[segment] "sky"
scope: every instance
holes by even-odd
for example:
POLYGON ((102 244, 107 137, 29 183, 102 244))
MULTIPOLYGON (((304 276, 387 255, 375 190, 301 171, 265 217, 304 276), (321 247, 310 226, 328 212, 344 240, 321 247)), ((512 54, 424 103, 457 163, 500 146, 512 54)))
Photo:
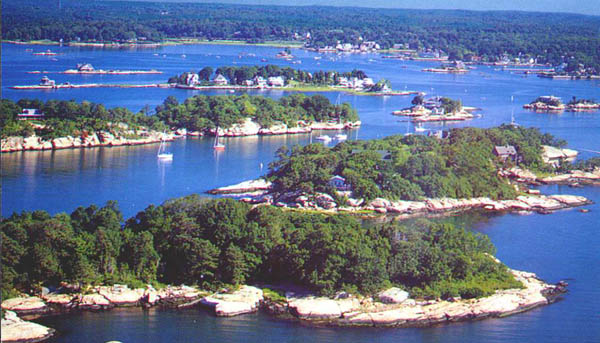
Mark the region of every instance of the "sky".
POLYGON ((584 14, 591 15, 600 15, 600 0, 425 0, 328 0, 324 1, 314 0, 142 0, 146 1, 177 2, 233 3, 272 5, 314 5, 337 6, 349 6, 372 7, 395 8, 434 9, 455 9, 478 10, 511 10, 528 11, 551 12, 563 12, 584 14))

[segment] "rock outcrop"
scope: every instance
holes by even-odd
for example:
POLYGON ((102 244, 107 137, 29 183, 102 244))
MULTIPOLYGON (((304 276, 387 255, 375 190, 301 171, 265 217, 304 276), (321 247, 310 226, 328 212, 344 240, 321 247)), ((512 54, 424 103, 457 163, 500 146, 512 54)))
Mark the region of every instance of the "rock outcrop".
POLYGON ((20 297, 8 299, 3 301, 1 305, 3 310, 11 311, 15 312, 20 315, 37 314, 41 314, 45 313, 49 311, 49 309, 45 302, 41 298, 32 296, 30 297, 20 297))
POLYGON ((214 309, 216 315, 226 317, 255 312, 258 310, 260 304, 263 300, 263 293, 261 289, 250 286, 241 286, 239 289, 231 293, 216 293, 201 299, 200 303, 203 305, 214 309))
POLYGON ((100 131, 96 133, 88 133, 78 137, 69 136, 56 138, 46 141, 37 136, 24 137, 10 137, 1 140, 1 151, 6 152, 23 151, 32 150, 36 151, 43 150, 92 147, 111 146, 126 146, 148 144, 161 142, 161 140, 170 141, 174 139, 174 135, 170 134, 165 134, 154 131, 140 131, 126 130, 120 132, 120 136, 107 131, 100 131), (125 138, 128 136, 134 136, 135 134, 139 138, 125 138))
POLYGON ((547 284, 537 278, 535 274, 512 270, 513 276, 523 284, 524 288, 503 290, 496 291, 493 295, 477 299, 464 300, 460 299, 431 301, 418 303, 412 299, 404 300, 400 303, 385 303, 373 302, 371 298, 363 299, 352 297, 340 300, 308 296, 297 298, 288 296, 288 306, 290 313, 302 321, 313 322, 325 322, 329 325, 338 326, 379 326, 418 327, 436 324, 491 317, 501 317, 521 312, 550 303, 554 300, 555 296, 563 291, 561 287, 547 284))
POLYGON ((41 325, 23 320, 18 317, 15 312, 10 311, 6 311, 1 321, 1 341, 6 343, 15 342, 39 342, 49 338, 54 334, 55 330, 41 325))

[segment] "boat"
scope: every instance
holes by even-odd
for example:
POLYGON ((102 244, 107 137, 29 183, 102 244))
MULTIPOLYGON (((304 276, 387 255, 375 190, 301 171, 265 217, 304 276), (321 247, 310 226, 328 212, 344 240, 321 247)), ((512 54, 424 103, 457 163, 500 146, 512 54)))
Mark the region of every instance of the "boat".
POLYGON ((345 140, 347 139, 347 135, 345 134, 336 134, 334 137, 336 140, 341 141, 345 140))
POLYGON ((415 132, 424 132, 428 130, 428 129, 425 128, 419 125, 420 126, 416 126, 415 128, 415 132))
POLYGON ((225 145, 221 143, 219 143, 218 138, 219 138, 219 134, 218 132, 219 128, 217 126, 215 138, 213 146, 214 151, 215 150, 225 150, 225 145))
POLYGON ((314 139, 319 140, 325 142, 323 143, 327 143, 333 140, 332 139, 330 136, 326 135, 321 135, 317 137, 314 139))
POLYGON ((165 151, 165 142, 164 138, 161 138, 161 143, 158 150, 157 155, 158 159, 162 161, 172 161, 173 159, 173 154, 165 151))

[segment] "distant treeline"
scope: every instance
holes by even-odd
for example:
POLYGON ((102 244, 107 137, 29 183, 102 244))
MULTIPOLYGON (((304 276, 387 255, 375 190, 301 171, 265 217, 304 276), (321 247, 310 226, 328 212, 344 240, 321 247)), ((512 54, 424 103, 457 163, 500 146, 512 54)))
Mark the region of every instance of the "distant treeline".
POLYGON ((22 212, 0 220, 0 231, 2 242, 2 298, 10 297, 20 291, 39 290, 41 286, 57 286, 62 282, 89 284, 125 283, 133 287, 143 287, 148 283, 197 285, 205 289, 216 289, 224 285, 258 282, 296 284, 322 294, 330 295, 340 290, 370 294, 392 285, 397 285, 409 290, 414 297, 455 297, 472 298, 491 294, 497 289, 521 287, 504 265, 497 263, 488 255, 496 252, 488 237, 448 225, 420 222, 415 229, 393 224, 362 226, 359 220, 348 215, 331 216, 292 212, 269 206, 256 207, 230 199, 210 200, 190 196, 168 201, 160 206, 150 206, 125 222, 115 202, 109 202, 103 207, 78 207, 71 215, 63 213, 52 216, 44 211, 22 212))
POLYGON ((271 40, 298 41, 314 47, 333 46, 338 42, 357 43, 364 41, 376 41, 383 48, 390 48, 397 43, 413 49, 438 49, 449 53, 452 59, 468 59, 475 54, 490 62, 499 59, 504 55, 537 58, 539 62, 559 63, 566 62, 575 67, 579 62, 600 71, 600 17, 561 13, 487 12, 452 10, 422 10, 327 7, 261 6, 210 4, 127 2, 87 2, 62 0, 62 9, 58 11, 54 2, 20 1, 2 2, 3 23, 2 28, 2 39, 23 40, 45 39, 71 41, 125 41, 137 39, 141 41, 161 41, 168 37, 191 37, 211 40, 224 39, 260 42, 271 40))
POLYGON ((119 129, 118 123, 127 124, 129 128, 144 127, 159 131, 171 128, 175 129, 184 128, 194 131, 200 131, 217 127, 226 129, 237 123, 241 123, 247 118, 251 118, 264 127, 269 127, 278 122, 285 123, 291 127, 297 126, 299 120, 310 122, 354 122, 359 120, 356 110, 347 103, 335 105, 322 95, 307 96, 303 94, 294 94, 275 100, 267 97, 242 95, 210 96, 199 95, 186 99, 182 104, 173 96, 168 97, 161 105, 157 106, 153 114, 146 108, 136 114, 122 107, 107 109, 101 104, 84 102, 50 100, 45 103, 39 100, 22 99, 15 103, 11 100, 0 99, 0 132, 2 139, 11 136, 30 136, 35 134, 46 139, 67 136, 76 136, 101 130, 112 131, 119 129), (18 116, 24 108, 37 109, 44 115, 42 120, 44 127, 36 127, 29 121, 19 120, 18 116))
MULTIPOLYGON (((251 80, 256 76, 264 78, 281 76, 285 79, 286 84, 293 80, 304 84, 325 85, 337 84, 341 76, 347 78, 356 77, 361 80, 367 77, 364 71, 355 69, 350 72, 324 71, 320 70, 315 72, 300 70, 289 67, 282 67, 275 65, 266 65, 262 66, 223 66, 216 69, 214 75, 221 75, 227 78, 230 83, 238 85, 242 85, 247 80, 251 80)), ((208 83, 213 75, 213 67, 204 67, 197 73, 199 81, 208 83)), ((185 84, 187 78, 190 73, 194 74, 196 72, 190 72, 177 76, 171 77, 167 82, 174 83, 185 84)))
POLYGON ((341 175, 351 187, 355 198, 372 199, 379 197, 391 199, 417 200, 423 197, 435 198, 439 197, 462 198, 487 197, 495 199, 515 198, 518 194, 514 187, 498 174, 499 168, 517 165, 536 171, 552 171, 542 160, 542 145, 562 146, 567 143, 548 134, 541 134, 538 129, 503 125, 492 129, 462 128, 449 130, 449 138, 442 139, 420 135, 392 136, 381 139, 365 141, 345 141, 332 148, 317 144, 289 149, 285 146, 278 151, 278 159, 270 164, 268 177, 273 183, 275 191, 282 195, 293 190, 307 193, 324 192, 338 198, 337 193, 329 181, 334 175, 341 175), (494 155, 494 146, 514 145, 517 155, 504 160, 494 155))

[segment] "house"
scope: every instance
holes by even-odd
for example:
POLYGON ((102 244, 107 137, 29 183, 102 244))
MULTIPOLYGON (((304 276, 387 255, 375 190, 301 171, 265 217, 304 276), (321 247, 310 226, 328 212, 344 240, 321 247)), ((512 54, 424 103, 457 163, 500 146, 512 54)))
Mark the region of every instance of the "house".
POLYGON ((253 79, 254 86, 255 85, 259 87, 259 88, 263 88, 267 86, 267 82, 263 77, 259 76, 255 76, 253 79))
POLYGON ((341 191, 347 191, 351 190, 351 185, 350 185, 346 183, 346 179, 338 175, 334 175, 328 182, 332 187, 336 188, 336 190, 341 191))
POLYGON ((285 84, 283 77, 279 76, 275 77, 269 77, 268 80, 268 84, 273 87, 283 87, 285 84))
POLYGON ((90 72, 95 70, 93 66, 91 64, 87 63, 83 64, 77 64, 77 70, 83 72, 90 72))
POLYGON ((199 83, 199 78, 198 74, 194 73, 187 73, 186 78, 186 84, 190 86, 193 86, 199 83))
POLYGON ((219 74, 218 74, 213 78, 213 83, 217 85, 228 85, 228 81, 223 75, 219 74))
POLYGON ((372 78, 365 78, 361 81, 363 82, 363 87, 365 88, 369 88, 375 85, 375 84, 372 78))
POLYGON ((245 80, 243 83, 244 85, 249 87, 254 85, 254 81, 252 80, 245 80))
POLYGON ((50 79, 46 76, 43 76, 40 82, 40 85, 43 86, 55 86, 55 81, 50 79))
POLYGON ((493 150, 494 155, 498 156, 502 161, 506 161, 508 159, 512 160, 513 162, 517 162, 518 156, 517 152, 514 146, 510 145, 505 145, 507 146, 495 146, 493 150))
POLYGON ((545 145, 542 145, 542 159, 545 163, 549 164, 554 167, 558 167, 564 162, 573 162, 576 158, 578 154, 577 150, 567 149, 563 149, 545 145))
POLYGON ((349 88, 351 87, 351 83, 349 82, 348 78, 344 77, 339 77, 338 80, 338 85, 342 87, 346 87, 349 88))
POLYGON ((21 113, 20 112, 17 116, 19 120, 25 120, 42 119, 45 115, 37 109, 30 109, 24 108, 21 113))

